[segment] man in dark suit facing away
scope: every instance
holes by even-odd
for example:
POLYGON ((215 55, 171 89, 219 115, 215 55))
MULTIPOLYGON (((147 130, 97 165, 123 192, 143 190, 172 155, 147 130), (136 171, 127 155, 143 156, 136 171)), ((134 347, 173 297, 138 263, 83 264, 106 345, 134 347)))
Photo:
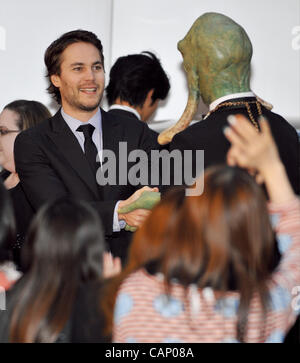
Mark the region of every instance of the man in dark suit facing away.
MULTIPOLYGON (((300 194, 300 185, 299 170, 300 160, 298 139, 296 131, 284 118, 270 111, 271 106, 255 96, 250 87, 250 72, 252 53, 252 44, 244 29, 227 16, 216 13, 206 13, 197 19, 185 37, 178 44, 178 48, 183 56, 184 69, 186 69, 189 87, 189 96, 187 106, 181 118, 175 126, 161 133, 158 140, 162 144, 170 142, 170 151, 177 150, 190 150, 194 153, 198 150, 204 150, 204 167, 225 163, 230 144, 224 136, 223 129, 228 125, 227 120, 228 116, 236 114, 242 114, 246 116, 259 133, 260 128, 259 119, 262 115, 268 119, 272 133, 278 148, 281 159, 286 169, 290 181, 296 193, 300 194), (203 121, 198 122, 184 130, 192 119, 196 112, 200 96, 209 108, 209 112, 203 121)), ((195 161, 193 165, 195 171, 195 161)))
MULTIPOLYGON (((168 77, 161 65, 159 59, 151 52, 146 51, 139 54, 135 54, 119 57, 110 70, 110 79, 106 91, 108 101, 110 108, 108 113, 124 116, 146 122, 156 110, 160 100, 166 99, 170 88, 170 85, 168 77)), ((156 139, 158 135, 154 132, 156 139)))
POLYGON ((104 74, 104 59, 101 42, 96 35, 88 31, 76 30, 65 34, 51 44, 46 51, 45 58, 49 81, 48 91, 62 107, 58 111, 55 116, 35 127, 19 134, 15 143, 15 153, 16 169, 27 196, 36 210, 46 202, 60 197, 69 196, 86 201, 96 209, 102 219, 109 248, 115 256, 120 256, 124 262, 131 235, 124 230, 126 223, 138 228, 150 212, 141 208, 126 214, 117 213, 120 208, 138 198, 142 192, 141 185, 132 185, 125 174, 119 182, 120 170, 135 164, 128 162, 128 154, 134 150, 143 150, 148 154, 153 147, 148 126, 141 122, 134 120, 124 121, 121 117, 106 113, 99 106, 103 95, 105 79, 104 74), (99 185, 98 175, 105 150, 109 150, 114 154, 115 164, 112 168, 116 176, 108 185, 99 185), (120 152, 120 142, 124 143, 120 152))

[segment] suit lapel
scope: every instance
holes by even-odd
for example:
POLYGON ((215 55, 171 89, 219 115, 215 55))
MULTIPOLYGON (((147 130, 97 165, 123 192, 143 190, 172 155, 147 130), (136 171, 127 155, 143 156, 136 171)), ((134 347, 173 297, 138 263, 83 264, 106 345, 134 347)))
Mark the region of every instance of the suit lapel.
MULTIPOLYGON (((117 117, 116 116, 106 112, 101 109, 102 119, 102 130, 103 150, 109 150, 113 152, 115 156, 116 162, 116 182, 118 185, 119 173, 119 142, 123 140, 122 134, 122 130, 121 123, 117 121, 117 117)), ((113 189, 109 185, 105 185, 103 188, 104 199, 108 200, 113 198, 113 189)))
POLYGON ((120 123, 116 121, 116 116, 114 116, 106 112, 101 109, 102 120, 103 144, 103 149, 112 150, 116 155, 116 156, 118 160, 119 142, 123 140, 121 138, 122 136, 121 127, 120 123))
POLYGON ((86 184, 95 195, 98 199, 98 190, 96 182, 96 179, 91 170, 84 154, 76 138, 73 133, 64 120, 59 109, 59 111, 56 114, 52 119, 52 132, 48 133, 50 138, 60 151, 62 155, 77 174, 86 184))

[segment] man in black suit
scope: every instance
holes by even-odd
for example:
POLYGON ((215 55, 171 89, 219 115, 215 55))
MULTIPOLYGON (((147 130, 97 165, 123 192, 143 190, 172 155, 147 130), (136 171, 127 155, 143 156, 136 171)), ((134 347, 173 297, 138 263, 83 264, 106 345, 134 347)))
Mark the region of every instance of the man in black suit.
MULTIPOLYGON (((259 116, 256 105, 258 102, 254 95, 249 92, 249 97, 230 98, 225 103, 232 103, 232 106, 221 107, 216 111, 212 113, 204 120, 192 125, 184 131, 176 135, 170 145, 170 151, 175 150, 192 150, 194 154, 196 150, 204 150, 204 168, 214 165, 226 163, 226 156, 230 146, 229 142, 224 137, 223 129, 228 125, 227 117, 231 115, 239 114, 243 114, 249 119, 249 115, 244 104, 248 103, 251 109, 251 113, 256 121, 256 125, 259 125, 259 116)), ((299 148, 297 136, 295 129, 281 116, 272 112, 261 105, 260 106, 262 113, 269 121, 273 137, 278 147, 281 160, 285 166, 290 181, 296 194, 300 194, 299 175, 299 148)))
POLYGON ((163 100, 167 97, 170 87, 168 77, 162 67, 158 58, 151 52, 143 52, 140 54, 133 54, 121 57, 117 59, 110 71, 110 80, 106 90, 107 97, 110 108, 109 113, 137 119, 146 122, 157 109, 159 101, 163 100))
MULTIPOLYGON (((286 169, 291 183, 296 193, 300 193, 299 176, 299 145, 296 130, 282 117, 270 111, 270 107, 261 100, 257 98, 250 88, 250 66, 252 55, 252 45, 244 29, 231 19, 221 14, 213 13, 206 13, 197 19, 188 33, 178 44, 178 48, 182 53, 184 61, 184 67, 187 73, 189 85, 189 96, 188 105, 183 115, 175 127, 166 131, 160 135, 159 139, 161 143, 169 142, 173 137, 169 150, 192 150, 195 154, 196 150, 204 150, 204 167, 218 164, 226 163, 226 156, 230 146, 223 133, 224 127, 228 125, 227 120, 228 116, 233 114, 244 114, 259 132, 259 116, 264 115, 269 121, 273 136, 278 147, 281 159, 286 169), (175 135, 178 131, 183 129, 191 120, 197 109, 200 93, 205 104, 209 106, 209 113, 203 120, 189 127, 185 130, 175 135)), ((196 169, 195 161, 193 162, 194 173, 196 169)))
POLYGON ((28 198, 36 210, 47 201, 68 195, 89 202, 98 212, 102 220, 110 249, 114 254, 125 260, 130 236, 124 229, 126 223, 137 228, 148 215, 148 211, 141 209, 122 215, 117 212, 120 208, 138 198, 141 193, 140 185, 132 185, 125 174, 119 181, 121 170, 125 165, 129 169, 134 163, 128 163, 127 155, 132 151, 139 149, 148 153, 153 148, 148 126, 136 120, 125 121, 120 117, 113 116, 99 108, 104 89, 104 60, 101 43, 94 33, 78 30, 64 34, 49 46, 45 54, 45 62, 50 83, 48 90, 62 107, 55 116, 18 135, 15 144, 15 153, 16 169, 28 198), (113 182, 104 186, 98 184, 101 176, 101 162, 106 150, 110 150, 115 156, 115 167, 108 171, 109 175, 114 172, 113 182), (119 142, 124 142, 123 147, 121 152, 119 142), (96 160, 98 154, 101 160, 96 160))

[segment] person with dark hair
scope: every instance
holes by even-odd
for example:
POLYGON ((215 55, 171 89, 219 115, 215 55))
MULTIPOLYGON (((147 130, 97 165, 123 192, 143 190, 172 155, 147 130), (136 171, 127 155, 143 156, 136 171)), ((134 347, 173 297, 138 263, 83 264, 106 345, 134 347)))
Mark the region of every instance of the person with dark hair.
MULTIPOLYGON (((99 61, 94 64, 94 69, 100 71, 100 73, 104 73, 104 62, 103 47, 101 42, 96 35, 91 32, 82 30, 76 30, 64 34, 50 45, 47 49, 45 53, 44 60, 47 70, 47 76, 49 83, 49 85, 47 89, 49 94, 53 96, 54 100, 60 105, 62 104, 62 97, 60 87, 53 82, 51 78, 56 75, 60 77, 62 70, 61 65, 63 61, 62 55, 67 48, 73 44, 81 43, 90 44, 94 46, 98 51, 99 61)), ((103 90, 100 86, 97 92, 97 96, 99 100, 102 95, 103 90)), ((75 68, 77 73, 80 69, 80 63, 75 68)), ((89 92, 87 90, 85 87, 85 92, 89 92)), ((70 100, 69 99, 70 103, 75 101, 70 100)))
POLYGON ((20 273, 16 272, 16 267, 12 261, 12 246, 15 241, 15 221, 14 217, 11 202, 8 193, 0 180, 0 294, 2 293, 2 289, 6 290, 20 277, 20 273))
POLYGON ((49 111, 42 103, 35 101, 21 100, 17 100, 6 105, 0 115, 0 164, 4 169, 0 174, 0 178, 4 181, 4 185, 9 191, 13 204, 16 221, 16 228, 17 234, 16 241, 13 247, 14 255, 14 260, 20 268, 20 250, 23 244, 27 230, 34 212, 33 208, 30 201, 25 194, 16 170, 13 150, 16 137, 21 131, 26 130, 36 125, 40 122, 52 116, 49 111))
POLYGON ((109 112, 115 115, 121 115, 138 119, 146 122, 157 109, 159 100, 163 100, 167 97, 170 87, 169 80, 158 59, 152 52, 146 51, 139 54, 133 54, 118 58, 110 70, 110 80, 106 90, 107 99, 110 107, 109 112))
POLYGON ((126 224, 137 228, 150 212, 143 209, 138 209, 123 215, 118 213, 119 209, 138 198, 143 190, 140 183, 133 185, 128 178, 120 183, 118 171, 113 181, 101 186, 99 180, 106 179, 102 170, 102 158, 105 150, 110 150, 115 156, 116 169, 132 165, 128 161, 128 156, 132 150, 142 150, 149 153, 153 147, 148 126, 143 123, 134 120, 124 123, 122 118, 111 115, 99 108, 104 89, 104 59, 101 41, 91 31, 75 30, 64 34, 49 46, 45 54, 45 63, 48 71, 47 75, 50 83, 48 90, 62 107, 56 115, 37 126, 18 135, 15 145, 16 168, 26 195, 36 210, 46 201, 55 199, 66 195, 89 202, 97 211, 102 219, 109 247, 113 254, 121 257, 125 260, 131 233, 124 230, 126 224), (126 152, 121 151, 120 142, 126 143, 126 152), (125 161, 120 160, 120 153, 125 161))
POLYGON ((300 202, 294 193, 280 158, 267 121, 261 120, 261 133, 257 134, 255 129, 243 115, 232 119, 231 128, 226 130, 225 135, 232 144, 227 157, 229 165, 210 167, 205 172, 205 189, 201 196, 186 197, 183 187, 169 191, 135 235, 130 251, 128 265, 108 286, 103 303, 107 320, 107 331, 113 331, 113 342, 173 342, 282 342, 287 332, 296 319, 295 289, 300 283, 300 202), (274 234, 272 226, 280 237, 278 241, 283 257, 276 271, 271 270, 274 247, 274 234), (251 175, 237 166, 253 170, 266 185, 270 201, 268 206, 263 190, 251 175), (232 275, 237 283, 235 290, 230 289, 232 275), (110 309, 115 306, 113 321, 110 309))
POLYGON ((35 342, 47 343, 56 342, 99 342, 108 341, 110 337, 105 337, 102 333, 103 327, 102 314, 99 308, 99 302, 101 295, 101 287, 105 276, 118 271, 111 271, 111 267, 107 264, 103 266, 105 245, 102 225, 96 212, 85 203, 63 198, 42 207, 34 219, 29 231, 27 242, 22 252, 22 256, 25 272, 22 277, 7 294, 7 310, 1 313, 0 330, 0 342, 20 342, 24 343, 35 342))

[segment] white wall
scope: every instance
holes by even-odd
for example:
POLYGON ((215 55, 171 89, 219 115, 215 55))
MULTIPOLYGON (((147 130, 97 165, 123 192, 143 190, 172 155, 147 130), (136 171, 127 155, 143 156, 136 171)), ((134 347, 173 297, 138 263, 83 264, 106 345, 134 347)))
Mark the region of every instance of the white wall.
POLYGON ((8 103, 16 99, 33 99, 42 102, 54 111, 55 109, 51 104, 51 99, 46 92, 47 82, 44 76, 46 72, 44 67, 43 58, 46 48, 57 38, 65 32, 81 28, 95 32, 101 40, 107 57, 106 66, 110 67, 111 21, 111 0, 53 0, 49 1, 29 0, 1 0, 0 7, 0 111, 8 103), (6 32, 6 36, 1 38, 1 30, 6 32))
POLYGON ((187 95, 186 77, 182 67, 182 60, 181 55, 177 49, 177 42, 184 37, 196 19, 205 12, 219 12, 229 16, 244 27, 252 41, 254 50, 253 63, 252 89, 259 95, 274 105, 274 112, 280 113, 291 121, 300 120, 300 51, 292 48, 293 35, 291 30, 300 24, 300 0, 250 0, 150 0, 114 0, 113 19, 114 23, 113 30, 112 55, 113 61, 118 57, 125 54, 147 50, 153 50, 161 59, 163 65, 168 71, 171 81, 171 93, 167 103, 156 112, 155 119, 175 119, 180 116, 185 106, 187 95))
POLYGON ((230 16, 244 27, 252 40, 254 49, 252 87, 259 95, 274 104, 274 111, 280 113, 291 121, 300 120, 300 58, 300 51, 295 49, 300 48, 300 40, 295 39, 300 32, 295 27, 300 26, 300 0, 294 0, 162 0, 53 0, 49 1, 29 0, 1 0, 0 7, 0 110, 10 101, 20 98, 39 100, 49 106, 52 102, 45 90, 47 86, 43 61, 44 52, 48 45, 64 32, 80 28, 90 30, 96 33, 103 43, 106 60, 106 70, 108 75, 111 62, 120 56, 145 50, 152 50, 158 55, 170 77, 172 89, 168 99, 155 115, 155 120, 175 119, 179 117, 184 108, 187 97, 187 87, 185 73, 183 72, 181 55, 177 50, 177 41, 182 39, 198 16, 207 11, 217 11, 230 16), (292 35, 293 28, 299 33, 292 35), (291 47, 294 38, 294 49, 291 47))

